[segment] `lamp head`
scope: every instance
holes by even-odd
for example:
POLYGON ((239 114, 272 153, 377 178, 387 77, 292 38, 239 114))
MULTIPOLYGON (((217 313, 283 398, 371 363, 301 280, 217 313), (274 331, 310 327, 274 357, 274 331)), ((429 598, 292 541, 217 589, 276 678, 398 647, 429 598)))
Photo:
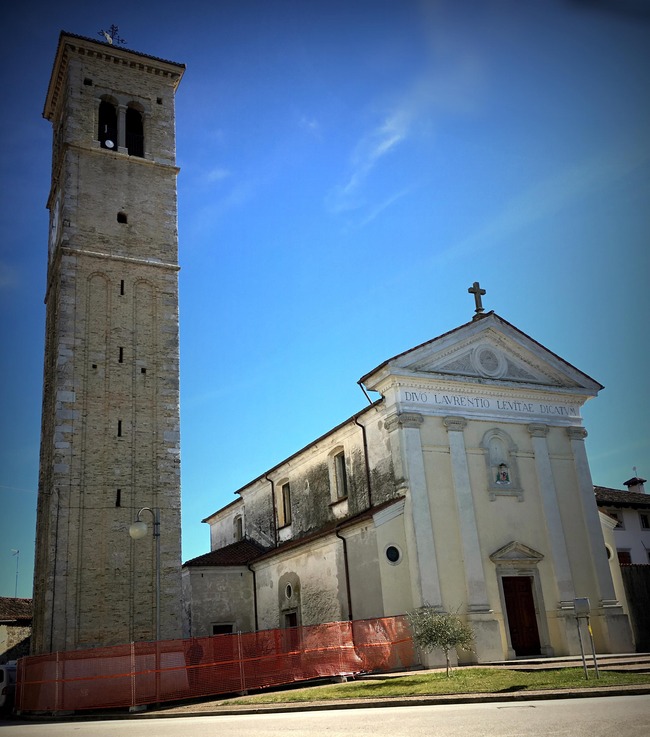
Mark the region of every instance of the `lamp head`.
POLYGON ((147 524, 143 521, 139 520, 131 524, 129 528, 129 534, 131 538, 135 540, 143 538, 147 534, 148 528, 147 524))

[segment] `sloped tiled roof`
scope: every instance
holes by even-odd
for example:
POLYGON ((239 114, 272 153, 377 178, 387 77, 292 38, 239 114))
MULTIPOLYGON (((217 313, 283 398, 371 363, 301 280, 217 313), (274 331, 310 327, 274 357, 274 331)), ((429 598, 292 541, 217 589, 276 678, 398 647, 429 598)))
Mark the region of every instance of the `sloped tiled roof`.
POLYGON ((205 566, 237 566, 246 565, 266 551, 264 547, 251 540, 244 539, 219 549, 211 551, 207 553, 185 562, 184 566, 196 567, 205 566))
POLYGON ((594 488, 597 504, 600 506, 640 508, 650 508, 650 494, 614 489, 606 487, 596 486, 594 488))
POLYGON ((13 622, 19 620, 32 620, 32 599, 24 598, 20 598, 0 597, 0 622, 13 622))

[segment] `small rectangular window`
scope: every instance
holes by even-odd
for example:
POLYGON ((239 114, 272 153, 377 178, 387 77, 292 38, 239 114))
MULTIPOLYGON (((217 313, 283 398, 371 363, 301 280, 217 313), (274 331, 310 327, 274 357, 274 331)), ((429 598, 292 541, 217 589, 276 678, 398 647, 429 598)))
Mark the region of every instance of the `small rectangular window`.
POLYGON ((122 297, 125 293, 125 285, 124 280, 121 280, 120 285, 120 294, 122 297))
POLYGON ((286 483, 281 486, 282 502, 282 506, 283 518, 282 525, 285 526, 291 524, 292 519, 291 516, 291 499, 290 484, 286 483))
POLYGON ((119 354, 118 361, 119 363, 123 363, 123 347, 119 347, 119 354))
POLYGON ((233 633, 233 624, 212 624, 212 635, 231 634, 233 633))
POLYGON ((620 565, 629 565, 632 563, 631 558, 631 552, 628 550, 618 550, 617 552, 618 560, 620 565))
POLYGON ((650 528, 650 514, 646 513, 640 513, 639 516, 640 520, 641 528, 646 530, 650 528))
POLYGON ((617 523, 616 529, 624 529, 623 519, 621 514, 619 512, 611 510, 607 510, 607 514, 614 519, 617 523))

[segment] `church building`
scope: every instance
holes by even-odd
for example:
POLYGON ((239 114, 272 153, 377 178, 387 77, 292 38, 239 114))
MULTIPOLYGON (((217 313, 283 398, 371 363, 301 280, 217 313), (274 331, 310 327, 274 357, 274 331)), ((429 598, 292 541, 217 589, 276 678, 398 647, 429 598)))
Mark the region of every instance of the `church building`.
POLYGON ((235 492, 236 500, 202 520, 210 525, 211 551, 183 564, 186 637, 396 615, 426 604, 441 612, 458 612, 475 632, 475 653, 459 653, 462 662, 483 662, 521 657, 580 654, 573 600, 588 597, 595 645, 599 652, 626 652, 634 650, 628 618, 615 594, 585 447, 581 409, 603 386, 493 312, 483 312, 480 286, 473 284, 477 312, 470 322, 383 362, 359 380, 365 393, 376 392, 379 399, 235 492))
POLYGON ((181 636, 179 372, 177 216, 174 97, 185 66, 127 50, 111 35, 100 41, 61 32, 43 113, 53 127, 52 174, 49 198, 50 226, 46 295, 46 334, 40 465, 37 517, 32 652, 39 653, 181 636))

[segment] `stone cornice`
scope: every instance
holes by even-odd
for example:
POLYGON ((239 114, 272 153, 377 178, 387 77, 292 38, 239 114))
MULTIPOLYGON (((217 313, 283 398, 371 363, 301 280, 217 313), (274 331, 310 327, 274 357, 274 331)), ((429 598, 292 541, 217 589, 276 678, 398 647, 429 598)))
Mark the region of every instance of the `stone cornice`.
POLYGON ((180 266, 174 263, 142 258, 137 258, 113 254, 104 252, 66 246, 61 246, 61 251, 66 254, 87 256, 100 259, 124 262, 161 268, 176 271, 180 271, 180 266))
POLYGON ((570 398, 573 403, 582 405, 588 399, 594 396, 589 390, 578 387, 569 387, 551 386, 477 377, 437 373, 408 375, 403 373, 387 375, 376 390, 385 396, 391 389, 410 388, 418 390, 444 392, 474 396, 478 395, 487 397, 508 395, 510 397, 523 400, 532 396, 544 397, 545 401, 567 402, 570 398))
POLYGON ((160 78, 168 78, 174 91, 177 87, 185 70, 185 65, 157 58, 85 37, 62 32, 59 39, 58 48, 54 63, 43 112, 43 116, 48 120, 52 120, 64 86, 70 57, 74 55, 101 58, 112 64, 136 67, 160 78))

